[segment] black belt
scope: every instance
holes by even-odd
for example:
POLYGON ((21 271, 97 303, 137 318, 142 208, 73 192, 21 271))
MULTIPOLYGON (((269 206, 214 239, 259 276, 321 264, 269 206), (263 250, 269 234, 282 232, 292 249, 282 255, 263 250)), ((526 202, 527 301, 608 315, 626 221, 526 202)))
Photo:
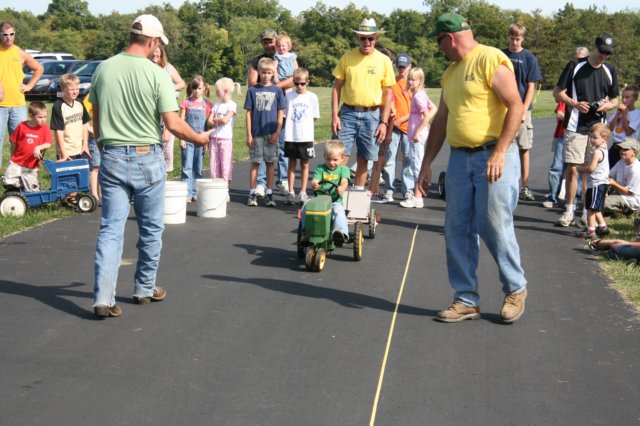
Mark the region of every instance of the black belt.
POLYGON ((362 106, 354 106, 346 104, 343 104, 343 106, 344 106, 358 112, 365 112, 374 111, 379 109, 379 106, 366 107, 362 106))
POLYGON ((481 151, 485 151, 489 150, 493 148, 497 145, 497 142, 489 142, 477 147, 472 148, 466 147, 455 148, 453 149, 463 150, 461 151, 472 153, 481 151))

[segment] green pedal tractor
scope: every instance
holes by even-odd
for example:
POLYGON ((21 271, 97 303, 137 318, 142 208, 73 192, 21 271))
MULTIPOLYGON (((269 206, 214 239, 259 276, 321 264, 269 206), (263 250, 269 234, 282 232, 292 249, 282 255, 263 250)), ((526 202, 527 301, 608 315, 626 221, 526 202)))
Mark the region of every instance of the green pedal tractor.
MULTIPOLYGON (((297 251, 299 258, 305 258, 306 270, 318 272, 323 270, 327 254, 331 252, 337 247, 332 237, 332 194, 337 200, 337 186, 331 182, 322 181, 320 190, 316 192, 315 196, 307 202, 303 210, 303 216, 299 221, 297 237, 297 251)), ((371 194, 364 190, 355 190, 350 188, 342 194, 345 205, 345 211, 349 225, 353 227, 345 244, 353 244, 353 257, 355 261, 360 261, 363 255, 364 235, 364 226, 368 224, 368 234, 370 239, 375 238, 376 230, 379 219, 376 215, 375 209, 371 209, 371 194)))

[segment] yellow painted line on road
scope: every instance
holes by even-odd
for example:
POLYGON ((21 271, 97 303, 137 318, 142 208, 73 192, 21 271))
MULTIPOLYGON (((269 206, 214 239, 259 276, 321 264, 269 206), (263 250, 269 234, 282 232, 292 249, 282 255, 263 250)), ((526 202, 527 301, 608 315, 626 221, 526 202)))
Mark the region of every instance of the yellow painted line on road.
POLYGON ((373 405, 369 426, 374 426, 378 404, 383 382, 389 353, 399 306, 401 301, 402 296, 412 256, 418 229, 418 225, 416 225, 412 239, 412 240, 403 277, 396 302, 388 336, 386 347, 382 363, 376 392, 373 405))

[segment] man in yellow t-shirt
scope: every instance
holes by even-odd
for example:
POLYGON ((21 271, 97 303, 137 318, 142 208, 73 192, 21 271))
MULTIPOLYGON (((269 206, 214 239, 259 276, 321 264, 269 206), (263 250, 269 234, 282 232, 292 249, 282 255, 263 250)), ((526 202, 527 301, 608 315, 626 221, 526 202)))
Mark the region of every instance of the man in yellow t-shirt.
POLYGON ((503 291, 505 295, 501 315, 503 322, 511 323, 519 319, 523 313, 527 293, 526 284, 513 224, 513 213, 518 203, 520 168, 518 148, 513 142, 521 122, 523 106, 517 87, 511 62, 501 50, 479 44, 474 38, 469 24, 465 18, 455 13, 446 13, 439 18, 431 35, 436 37, 438 46, 452 63, 443 75, 440 105, 430 129, 426 150, 417 185, 431 184, 431 165, 446 139, 452 147, 445 182, 447 205, 445 224, 445 236, 449 281, 455 292, 452 305, 437 314, 436 319, 447 323, 480 318, 477 270, 479 255, 479 235, 483 239, 497 264, 503 291))
POLYGON ((2 146, 7 126, 10 135, 16 129, 19 123, 27 120, 26 100, 24 94, 32 89, 43 73, 43 68, 33 57, 14 44, 15 36, 15 30, 13 24, 8 21, 0 22, 0 84, 4 90, 4 94, 0 99, 0 168, 2 164, 2 146), (34 73, 27 84, 23 84, 24 74, 22 68, 25 64, 34 73))
POLYGON ((366 182, 368 161, 376 161, 378 157, 379 144, 384 141, 388 128, 391 100, 391 87, 396 83, 391 59, 375 49, 375 45, 378 40, 378 35, 384 31, 378 28, 374 20, 365 18, 362 22, 358 30, 354 30, 359 47, 345 53, 340 59, 333 72, 334 80, 331 103, 332 113, 332 130, 335 139, 341 140, 345 146, 345 166, 348 161, 352 147, 355 143, 357 150, 357 165, 355 183, 356 189, 363 189, 366 182), (341 100, 343 104, 339 108, 341 100))

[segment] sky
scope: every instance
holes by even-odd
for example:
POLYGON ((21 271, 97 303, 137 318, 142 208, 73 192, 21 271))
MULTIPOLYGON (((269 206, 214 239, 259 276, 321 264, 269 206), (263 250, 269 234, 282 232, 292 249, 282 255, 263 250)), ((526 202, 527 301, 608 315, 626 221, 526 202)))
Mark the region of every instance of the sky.
MULTIPOLYGON (((598 8, 606 8, 610 13, 628 8, 636 10, 640 9, 636 0, 622 0, 615 2, 607 0, 538 0, 534 2, 523 2, 516 6, 521 10, 529 12, 535 9, 541 9, 543 15, 550 16, 563 7, 567 3, 571 3, 577 8, 586 8, 594 5, 598 8)), ((95 15, 102 14, 108 14, 115 10, 121 13, 131 13, 151 5, 159 5, 169 2, 177 8, 186 0, 88 0, 90 12, 95 15)), ((0 8, 6 7, 21 11, 27 10, 37 15, 46 12, 49 1, 41 0, 2 0, 0 8)), ((357 6, 362 7, 366 6, 369 10, 388 15, 398 6, 395 2, 387 0, 351 0, 357 6)), ((312 7, 316 4, 316 0, 279 0, 280 5, 290 10, 294 16, 302 11, 312 7)), ((401 8, 422 11, 427 11, 422 0, 403 0, 401 8)), ((513 8, 515 3, 511 0, 494 0, 489 2, 497 5, 502 8, 513 8)), ((347 0, 323 0, 324 4, 343 8, 347 0)))

